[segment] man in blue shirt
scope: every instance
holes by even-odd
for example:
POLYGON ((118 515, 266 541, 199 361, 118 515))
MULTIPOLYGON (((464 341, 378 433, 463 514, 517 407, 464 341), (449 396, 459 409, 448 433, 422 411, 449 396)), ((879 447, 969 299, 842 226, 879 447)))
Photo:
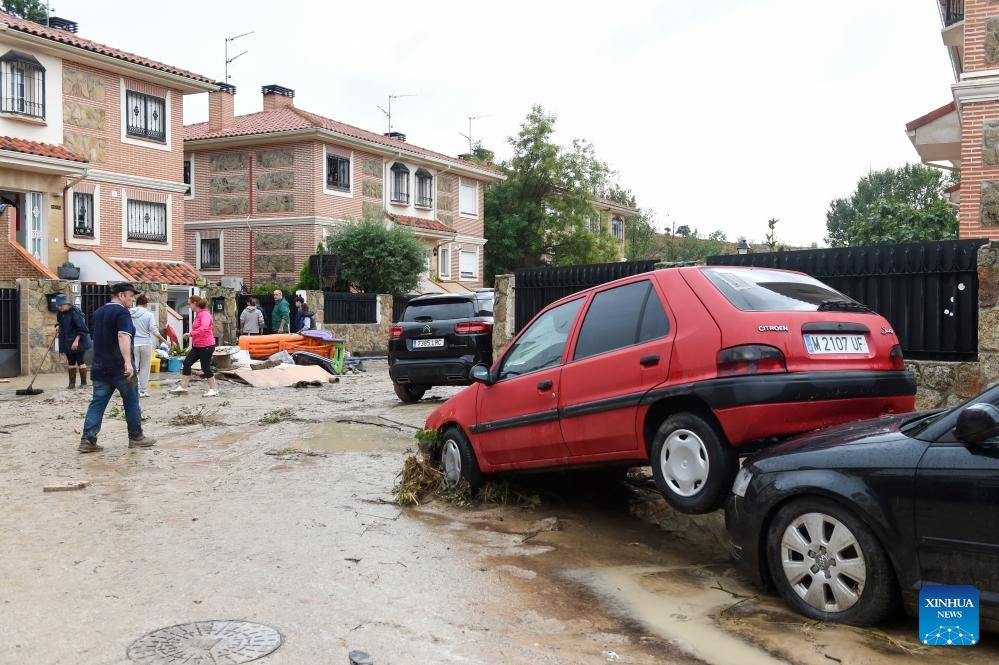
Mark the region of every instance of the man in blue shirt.
POLYGON ((125 412, 130 448, 147 448, 153 446, 156 440, 143 434, 137 380, 133 362, 133 345, 134 327, 130 312, 135 296, 135 289, 131 283, 119 283, 111 287, 112 300, 94 312, 91 329, 94 352, 91 371, 93 394, 86 416, 78 451, 82 453, 97 452, 104 448, 96 443, 108 403, 116 390, 121 396, 125 412))

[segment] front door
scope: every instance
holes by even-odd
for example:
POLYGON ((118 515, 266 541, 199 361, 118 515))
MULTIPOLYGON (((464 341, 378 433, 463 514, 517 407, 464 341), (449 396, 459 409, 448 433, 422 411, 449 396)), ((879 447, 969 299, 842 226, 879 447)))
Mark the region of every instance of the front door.
POLYGON ((482 385, 477 392, 476 421, 470 431, 484 459, 492 465, 544 466, 554 460, 568 457, 568 451, 564 445, 558 418, 558 396, 561 385, 562 362, 567 341, 583 299, 581 297, 543 312, 514 340, 496 369, 496 382, 488 386, 482 385))
POLYGON ((26 202, 27 234, 27 241, 26 248, 40 263, 47 264, 47 239, 45 215, 43 204, 43 194, 36 192, 29 192, 25 197, 26 202))

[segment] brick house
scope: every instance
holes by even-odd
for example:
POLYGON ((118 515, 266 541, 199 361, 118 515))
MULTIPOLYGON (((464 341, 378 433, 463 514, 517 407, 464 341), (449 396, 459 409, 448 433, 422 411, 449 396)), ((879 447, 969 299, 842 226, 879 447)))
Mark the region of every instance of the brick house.
POLYGON ((264 283, 294 284, 305 261, 330 231, 346 221, 372 217, 409 228, 427 249, 427 269, 420 286, 421 291, 460 291, 482 286, 484 237, 483 230, 483 186, 505 178, 495 170, 415 146, 397 131, 387 135, 369 132, 295 107, 293 90, 276 85, 264 86, 262 112, 234 116, 234 86, 223 85, 209 96, 209 121, 186 126, 184 174, 190 189, 186 197, 187 260, 209 279, 249 288, 264 283))
POLYGON ((216 85, 202 76, 76 36, 77 24, 53 17, 49 27, 0 13, 0 206, 4 209, 0 217, 0 280, 21 277, 55 277, 56 268, 68 259, 80 268, 80 280, 99 283, 124 279, 188 287, 199 275, 184 261, 183 96, 217 89, 216 85))
POLYGON ((947 49, 955 76, 951 89, 952 101, 907 124, 907 133, 922 161, 956 169, 960 172, 961 182, 949 191, 952 202, 959 208, 959 237, 963 239, 978 238, 999 238, 999 3, 994 0, 934 0, 940 11, 943 42, 947 49))

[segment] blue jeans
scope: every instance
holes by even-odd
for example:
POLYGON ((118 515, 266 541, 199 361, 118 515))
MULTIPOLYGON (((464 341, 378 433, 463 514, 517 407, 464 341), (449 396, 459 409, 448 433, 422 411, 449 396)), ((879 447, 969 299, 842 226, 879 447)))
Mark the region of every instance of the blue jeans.
POLYGON ((138 383, 134 374, 131 378, 127 379, 123 376, 113 381, 107 381, 92 379, 93 389, 93 396, 87 411, 83 429, 82 439, 96 443, 101 427, 106 408, 116 389, 121 396, 125 413, 129 439, 137 439, 143 437, 141 418, 141 411, 138 393, 138 383))

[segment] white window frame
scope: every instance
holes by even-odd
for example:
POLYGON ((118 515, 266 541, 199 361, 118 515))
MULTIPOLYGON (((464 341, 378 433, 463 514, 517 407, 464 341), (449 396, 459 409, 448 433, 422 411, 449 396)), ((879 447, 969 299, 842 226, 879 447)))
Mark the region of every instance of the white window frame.
POLYGON ((472 218, 478 218, 479 184, 477 180, 465 180, 459 177, 459 215, 463 217, 472 218), (474 196, 472 202, 472 210, 467 209, 464 204, 465 202, 462 193, 466 188, 474 188, 474 196))
POLYGON ((93 217, 94 233, 92 237, 78 237, 74 235, 75 217, 75 192, 72 188, 68 190, 65 199, 68 203, 65 207, 64 214, 66 227, 64 233, 66 238, 71 240, 72 244, 77 245, 100 245, 100 238, 101 226, 100 222, 101 206, 100 198, 101 194, 101 185, 95 184, 93 194, 93 217))
POLYGON ((184 159, 183 161, 190 164, 190 182, 188 185, 190 191, 184 194, 185 200, 189 200, 194 199, 196 195, 195 188, 195 162, 194 155, 184 155, 184 159))
MULTIPOLYGON (((161 142, 154 139, 143 139, 139 137, 133 137, 127 134, 127 94, 129 90, 125 80, 122 76, 120 80, 120 111, 121 115, 120 138, 122 143, 130 145, 168 152, 172 151, 172 92, 167 90, 164 99, 165 140, 161 142)), ((142 92, 139 90, 132 90, 132 92, 142 92)))
POLYGON ((479 274, 479 248, 476 246, 475 248, 470 250, 466 249, 459 249, 459 280, 464 281, 477 281, 479 274), (468 254, 474 255, 474 259, 473 270, 467 274, 462 269, 462 257, 468 254))
MULTIPOLYGON (((172 205, 173 195, 168 195, 166 199, 166 229, 167 241, 164 243, 152 241, 147 242, 139 241, 132 241, 128 239, 128 200, 148 201, 140 196, 129 196, 129 192, 123 187, 121 193, 121 247, 126 248, 142 249, 151 251, 168 252, 173 251, 172 205)), ((149 202, 160 203, 155 201, 149 202)))
POLYGON ((414 173, 415 192, 412 198, 414 207, 426 210, 433 209, 434 203, 434 174, 424 167, 419 167, 414 173), (427 192, 427 202, 421 201, 421 185, 425 185, 427 192))
POLYGON ((220 275, 224 273, 224 232, 219 232, 217 238, 202 238, 201 232, 196 234, 196 251, 197 267, 198 271, 204 274, 215 275, 220 275), (202 261, 202 240, 213 240, 217 239, 219 244, 219 266, 217 269, 207 270, 203 268, 202 261))
POLYGON ((412 171, 406 163, 397 160, 388 166, 389 174, 388 201, 390 205, 399 206, 410 206, 412 202, 411 189, 411 183, 412 171), (405 199, 402 198, 403 194, 396 185, 405 182, 405 199), (402 169, 394 168, 398 164, 402 169))
POLYGON ((619 241, 623 241, 625 233, 625 223, 624 218, 618 215, 614 215, 611 220, 611 231, 614 238, 619 241))
POLYGON ((445 244, 438 247, 438 274, 441 279, 451 279, 451 248, 450 244, 445 244))
POLYGON ((328 195, 346 198, 353 198, 355 184, 357 180, 356 176, 355 167, 354 151, 329 150, 329 146, 324 146, 322 164, 322 180, 323 192, 328 195), (328 159, 330 155, 347 159, 349 163, 349 174, 350 186, 346 189, 329 188, 327 185, 328 171, 328 159))
MULTIPOLYGON (((29 63, 20 58, 13 57, 0 61, 0 97, 5 102, 0 107, 0 113, 13 115, 43 122, 46 120, 46 71, 43 65, 32 56, 26 53, 19 53, 36 62, 29 63), (40 114, 32 113, 27 110, 30 105, 40 106, 40 114), (18 95, 11 94, 15 85, 20 88, 18 95)), ((5 55, 9 55, 12 51, 8 51, 5 55)))

